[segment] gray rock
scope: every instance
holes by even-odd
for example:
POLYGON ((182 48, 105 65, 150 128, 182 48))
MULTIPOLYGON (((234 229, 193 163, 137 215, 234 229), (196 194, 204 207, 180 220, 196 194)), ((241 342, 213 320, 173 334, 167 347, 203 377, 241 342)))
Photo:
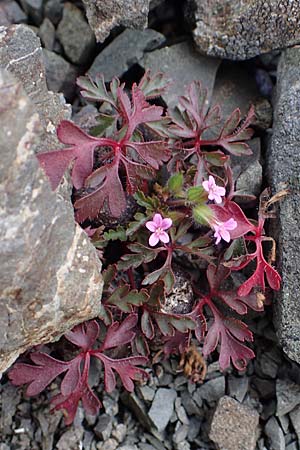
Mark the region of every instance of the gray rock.
POLYGON ((187 437, 188 441, 193 442, 199 433, 200 432, 201 422, 197 417, 194 416, 190 418, 189 423, 188 435, 187 437))
POLYGON ((214 413, 209 434, 210 439, 221 449, 228 450, 254 450, 256 445, 258 429, 259 415, 255 410, 241 404, 235 400, 227 396, 223 396, 219 401, 215 412, 214 413))
POLYGON ((0 216, 1 228, 1 260, 2 282, 0 298, 2 312, 0 322, 2 332, 0 342, 0 371, 5 370, 20 354, 30 347, 59 338, 62 334, 78 323, 96 316, 99 312, 102 287, 101 264, 93 247, 89 242, 86 234, 74 221, 72 204, 61 199, 52 191, 48 182, 34 155, 34 150, 40 143, 39 119, 33 104, 23 90, 20 82, 7 72, 1 70, 0 85, 2 102, 1 117, 0 148, 1 158, 0 173, 2 182, 1 189, 1 212, 0 216))
POLYGON ((178 419, 184 424, 189 425, 189 418, 188 418, 184 408, 181 403, 181 398, 179 397, 177 397, 175 401, 175 411, 178 419))
POLYGON ((75 64, 85 64, 90 59, 92 50, 94 49, 95 41, 92 31, 86 21, 80 9, 71 3, 68 2, 64 4, 63 16, 57 28, 57 36, 63 46, 66 56, 75 64))
POLYGON ((0 372, 10 366, 20 353, 35 345, 55 340, 78 323, 96 316, 99 312, 102 287, 101 264, 93 247, 89 242, 87 235, 74 221, 72 204, 65 201, 52 191, 44 172, 40 169, 34 153, 40 142, 40 127, 38 115, 33 104, 25 93, 20 82, 6 71, 1 70, 0 83, 1 100, 0 159, 1 198, 0 213, 1 266, 2 278, 0 299, 1 303, 0 372))
POLYGON ((109 438, 110 438, 112 430, 112 417, 106 414, 101 414, 98 419, 96 426, 94 428, 94 432, 98 438, 99 438, 104 441, 105 441, 109 438))
POLYGON ((181 394, 181 400, 184 407, 188 415, 196 415, 201 416, 201 410, 196 403, 189 392, 185 391, 184 390, 181 394))
POLYGON ((189 429, 189 426, 185 424, 181 424, 180 422, 177 422, 175 429, 175 431, 172 437, 174 444, 178 444, 185 440, 187 437, 189 429))
POLYGON ((42 22, 43 18, 43 12, 44 0, 20 0, 22 6, 27 15, 33 20, 34 24, 38 25, 42 22))
POLYGON ((241 174, 238 179, 236 183, 236 189, 243 192, 247 192, 258 197, 261 192, 262 178, 262 167, 259 161, 255 161, 249 165, 247 169, 243 172, 241 174))
POLYGON ((300 215, 299 205, 300 197, 300 157, 299 150, 300 124, 299 120, 300 112, 300 104, 298 100, 300 95, 300 49, 296 47, 283 52, 278 68, 277 88, 274 112, 274 119, 272 140, 267 152, 267 173, 270 185, 274 193, 288 185, 291 193, 280 204, 276 220, 272 221, 273 233, 278 244, 277 251, 278 267, 282 276, 282 289, 275 296, 274 308, 275 314, 275 325, 278 337, 285 353, 292 359, 300 364, 300 302, 296 300, 299 296, 300 284, 300 253, 294 250, 299 247, 300 215))
POLYGON ((218 400, 225 395, 225 377, 221 376, 216 378, 212 379, 205 383, 197 389, 193 395, 193 399, 195 400, 199 407, 201 407, 202 401, 205 400, 210 403, 218 400))
POLYGON ((144 386, 138 386, 137 388, 139 392, 143 399, 143 400, 148 401, 152 401, 154 397, 155 393, 154 389, 150 388, 150 387, 146 385, 144 386))
POLYGON ((148 29, 143 31, 139 30, 126 29, 118 36, 106 47, 103 49, 95 59, 88 73, 93 77, 99 73, 103 74, 106 82, 110 81, 115 76, 121 77, 130 67, 142 60, 145 52, 155 49, 162 44, 165 40, 164 36, 152 29, 148 29))
POLYGON ((276 382, 277 411, 277 416, 285 415, 286 414, 293 410, 296 406, 300 404, 300 387, 298 384, 294 383, 289 380, 285 380, 277 379, 276 382))
POLYGON ((260 107, 261 96, 259 92, 253 76, 243 67, 233 63, 228 63, 220 66, 215 81, 211 103, 212 107, 217 104, 221 106, 222 119, 219 125, 213 128, 213 131, 209 130, 203 135, 208 137, 217 136, 223 124, 234 110, 239 108, 243 117, 247 113, 251 105, 257 105, 260 107))
POLYGON ((119 410, 119 406, 118 402, 119 398, 119 392, 116 390, 112 392, 113 393, 103 395, 102 403, 104 408, 107 415, 111 416, 115 416, 118 414, 119 410))
POLYGON ((294 429, 297 435, 299 441, 300 443, 300 405, 297 405, 289 414, 289 416, 292 423, 294 429))
POLYGON ((273 355, 276 359, 276 352, 263 352, 259 357, 257 363, 259 367, 261 374, 265 377, 276 378, 278 371, 280 363, 280 360, 275 361, 273 358, 273 355))
POLYGON ((146 429, 151 430, 153 424, 148 415, 146 407, 144 403, 140 399, 134 392, 132 393, 125 392, 121 394, 121 399, 124 405, 132 411, 138 420, 146 429))
POLYGON ((70 100, 74 97, 75 91, 77 72, 75 67, 68 62, 61 56, 55 53, 45 49, 43 51, 43 55, 46 73, 46 80, 48 89, 54 92, 62 92, 66 99, 70 100))
POLYGON ((282 416, 278 416, 278 419, 280 426, 282 429, 285 435, 285 438, 287 434, 288 434, 290 422, 289 424, 289 417, 288 415, 284 415, 282 416))
POLYGON ((198 0, 188 0, 188 8, 187 15, 191 15, 196 25, 193 30, 194 39, 200 51, 210 55, 237 60, 244 60, 275 49, 285 48, 300 43, 300 7, 299 2, 284 2, 276 0, 250 0, 246 2, 226 0, 213 0, 208 3, 198 0))
POLYGON ((69 450, 73 448, 80 448, 79 446, 82 441, 84 430, 82 426, 75 427, 74 425, 62 434, 55 446, 57 450, 69 450))
POLYGON ((24 23, 27 21, 27 17, 16 1, 12 0, 2 0, 0 4, 0 26, 8 26, 12 24, 15 24, 24 23))
POLYGON ((54 47, 55 39, 55 28, 51 21, 47 18, 45 18, 39 29, 38 34, 45 49, 52 51, 54 47))
POLYGON ((38 151, 59 148, 60 144, 56 135, 56 129, 61 120, 71 118, 71 106, 66 104, 62 95, 47 91, 46 77, 42 50, 39 39, 31 29, 25 25, 14 25, 8 28, 0 27, 0 67, 8 69, 11 72, 21 81, 24 88, 31 101, 33 102, 39 115, 43 132, 38 151))
POLYGON ((285 450, 298 450, 299 446, 298 448, 298 445, 296 441, 291 443, 285 447, 285 450))
POLYGON ((120 444, 125 439, 127 431, 127 426, 121 423, 120 423, 116 425, 116 426, 112 431, 112 437, 114 437, 120 444))
POLYGON ((113 28, 121 26, 128 28, 134 28, 141 29, 146 28, 149 9, 149 4, 150 0, 132 0, 129 2, 126 0, 82 0, 86 9, 86 14, 90 25, 94 32, 98 42, 103 42, 113 28))
POLYGON ((0 392, 0 402, 2 411, 1 418, 1 430, 2 436, 10 434, 13 424, 13 419, 16 413, 18 403, 19 403, 21 398, 21 394, 20 390, 8 383, 4 385, 0 392))
POLYGON ((228 380, 227 378, 228 388, 228 393, 229 395, 237 400, 242 403, 247 393, 249 385, 249 380, 247 376, 237 377, 233 375, 229 375, 228 380))
POLYGON ((111 438, 104 442, 98 442, 96 446, 97 450, 114 450, 118 447, 118 443, 115 439, 111 438))
POLYGON ((163 431, 166 427, 170 420, 174 410, 174 403, 177 395, 175 390, 173 389, 159 388, 156 393, 152 404, 148 414, 150 418, 158 430, 159 431, 163 431))
POLYGON ((182 42, 182 43, 167 47, 145 54, 143 64, 145 69, 149 68, 154 72, 162 71, 171 78, 173 82, 164 96, 167 103, 171 109, 178 103, 178 96, 183 95, 187 86, 194 80, 200 80, 208 90, 208 102, 210 101, 215 79, 216 73, 220 64, 220 60, 203 56, 198 53, 191 42, 182 42))
POLYGON ((180 442, 175 446, 175 450, 190 450, 190 444, 186 441, 182 441, 184 442, 180 442))
POLYGON ((97 120, 97 116, 99 116, 99 114, 98 109, 94 106, 90 104, 88 104, 80 109, 78 113, 74 114, 72 118, 73 121, 81 128, 86 132, 88 133, 91 129, 99 124, 97 120))
POLYGON ((62 17, 63 11, 63 0, 48 0, 45 5, 44 8, 44 16, 51 20, 54 26, 58 25, 62 17))
POLYGON ((272 448, 272 450, 285 450, 285 441, 283 432, 278 423, 275 417, 271 417, 265 426, 264 431, 267 436, 269 440, 270 448, 272 448))

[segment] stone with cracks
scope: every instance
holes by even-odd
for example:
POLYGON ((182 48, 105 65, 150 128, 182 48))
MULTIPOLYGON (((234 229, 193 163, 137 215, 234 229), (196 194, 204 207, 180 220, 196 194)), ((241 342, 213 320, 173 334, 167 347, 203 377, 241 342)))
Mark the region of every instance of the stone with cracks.
POLYGON ((300 43, 300 1, 264 0, 249 0, 245 1, 239 0, 212 0, 208 2, 201 0, 188 0, 187 4, 186 13, 194 27, 193 31, 194 39, 200 51, 209 55, 236 60, 244 60, 277 49, 285 48, 300 43))
POLYGON ((56 129, 61 120, 71 118, 71 107, 65 103, 65 100, 62 94, 58 94, 48 91, 42 50, 39 39, 31 29, 25 25, 13 25, 9 27, 0 27, 0 68, 4 68, 8 70, 13 74, 21 81, 26 92, 31 100, 34 104, 39 115, 43 131, 41 137, 39 150, 49 150, 58 148, 60 144, 56 136, 56 129))
POLYGON ((94 32, 98 42, 103 42, 115 27, 121 27, 143 29, 147 27, 150 0, 83 0, 83 3, 86 9, 86 14, 90 25, 94 32))
POLYGON ((300 155, 299 151, 300 129, 300 70, 300 48, 296 47, 287 50, 282 54, 278 68, 277 88, 274 111, 273 135, 267 154, 267 164, 269 183, 274 194, 287 186, 291 193, 283 200, 277 208, 277 218, 271 221, 274 236, 277 242, 277 265, 282 276, 282 290, 276 293, 274 302, 276 331, 284 351, 293 360, 300 364, 300 304, 299 300, 300 284, 300 253, 296 250, 299 248, 300 216, 299 204, 300 200, 300 155))
POLYGON ((215 412, 212 421, 209 436, 212 441, 217 445, 217 448, 225 450, 253 450, 256 448, 256 444, 258 433, 259 415, 257 411, 247 406, 241 404, 234 399, 228 396, 223 396, 219 401, 215 412))
POLYGON ((0 325, 0 372, 8 368, 21 353, 33 346, 55 340, 78 323, 93 318, 99 313, 102 288, 101 265, 95 250, 86 234, 74 221, 72 205, 51 190, 50 185, 35 156, 35 152, 43 135, 35 105, 26 94, 20 81, 6 70, 0 70, 0 93, 1 97, 0 120, 0 178, 2 182, 0 189, 0 240, 1 254, 0 258, 1 274, 0 302, 1 306, 0 325))
POLYGON ((187 86, 194 80, 200 80, 208 91, 208 101, 210 102, 216 75, 220 62, 220 60, 203 56, 198 53, 191 42, 183 42, 178 44, 153 51, 145 54, 142 64, 145 69, 151 69, 152 73, 159 72, 163 72, 172 79, 172 83, 163 97, 168 105, 172 108, 178 103, 178 96, 184 94, 187 86))

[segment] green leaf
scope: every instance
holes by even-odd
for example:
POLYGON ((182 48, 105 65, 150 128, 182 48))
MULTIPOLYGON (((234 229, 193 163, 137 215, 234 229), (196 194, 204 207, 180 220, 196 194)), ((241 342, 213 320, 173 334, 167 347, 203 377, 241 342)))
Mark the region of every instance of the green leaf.
POLYGON ((95 77, 94 81, 90 76, 82 76, 77 79, 77 85, 82 89, 81 94, 83 97, 93 101, 100 101, 107 102, 115 106, 115 103, 111 95, 107 91, 106 89, 103 75, 100 74, 95 77))
POLYGON ((155 271, 150 273, 143 279, 142 284, 145 285, 154 284, 157 280, 161 280, 164 282, 166 291, 168 293, 171 291, 175 283, 175 278, 174 274, 172 270, 169 266, 167 267, 163 266, 163 267, 155 271))
POLYGON ((160 72, 151 75, 150 70, 147 70, 142 78, 139 83, 138 86, 144 93, 146 99, 152 99, 162 95, 166 90, 170 83, 170 81, 164 73, 160 72))
POLYGON ((220 151, 216 151, 212 152, 203 152, 202 155, 206 161, 215 166, 220 167, 224 166, 224 164, 228 161, 229 157, 222 152, 220 151))
POLYGON ((196 222, 203 225, 209 225, 209 224, 212 220, 214 216, 212 210, 206 205, 197 205, 193 210, 193 217, 196 222))
POLYGON ((113 305, 118 307, 122 311, 128 313, 132 311, 132 307, 136 306, 140 306, 147 301, 149 297, 148 293, 144 290, 139 291, 135 290, 130 290, 130 287, 128 285, 124 285, 117 288, 105 302, 105 304, 113 305))
POLYGON ((143 311, 143 313, 141 319, 141 327, 142 331, 147 338, 151 340, 154 336, 154 328, 153 323, 151 319, 150 314, 148 310, 144 308, 143 311))
POLYGON ((110 240, 114 241, 117 240, 126 241, 127 237, 126 236, 126 232, 124 228, 121 226, 119 224, 116 230, 111 229, 104 233, 104 239, 108 241, 110 240))
POLYGON ((126 232, 126 236, 128 237, 133 235, 139 228, 145 224, 148 219, 149 221, 149 217, 144 215, 144 214, 139 212, 134 215, 134 217, 135 221, 130 222, 127 227, 126 232))
POLYGON ((185 333, 194 328, 195 330, 196 324, 192 318, 186 317, 182 315, 168 314, 160 312, 155 312, 152 314, 162 334, 166 336, 170 335, 174 335, 174 329, 175 329, 183 333, 185 333))
POLYGON ((168 181, 168 187, 170 191, 174 194, 179 194, 182 190, 184 179, 184 177, 182 173, 176 173, 170 177, 168 181))
POLYGON ((110 325, 112 322, 112 318, 110 313, 101 302, 100 309, 98 314, 98 318, 102 320, 106 326, 110 325))
POLYGON ((203 187, 201 186, 194 186, 190 188, 189 188, 187 192, 187 198, 190 202, 197 203, 203 203, 207 201, 207 194, 203 187))
POLYGON ((102 272, 102 275, 104 283, 104 289, 107 289, 112 281, 113 281, 115 277, 117 272, 117 268, 115 264, 107 266, 107 269, 102 272))
POLYGON ((159 205, 159 201, 157 197, 154 196, 150 197, 146 197, 144 193, 141 191, 137 191, 133 196, 134 198, 140 206, 144 207, 149 210, 151 210, 153 211, 157 209, 159 205))
POLYGON ((150 262, 156 258, 160 250, 156 249, 151 249, 141 244, 132 244, 127 247, 134 253, 130 254, 123 255, 118 263, 118 270, 126 270, 130 268, 136 268, 142 264, 150 262))
POLYGON ((99 124, 95 126, 91 129, 89 134, 96 137, 100 137, 104 135, 106 130, 113 125, 116 119, 114 116, 104 115, 106 114, 101 114, 97 117, 97 121, 99 121, 99 124))

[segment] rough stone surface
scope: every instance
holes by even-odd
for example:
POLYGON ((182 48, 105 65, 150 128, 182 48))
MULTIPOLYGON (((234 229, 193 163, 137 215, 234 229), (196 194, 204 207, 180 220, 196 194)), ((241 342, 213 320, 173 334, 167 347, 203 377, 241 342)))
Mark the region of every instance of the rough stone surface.
POLYGON ((152 50, 162 44, 165 40, 164 36, 154 30, 148 29, 143 31, 139 30, 126 29, 107 46, 99 54, 94 61, 89 71, 90 76, 94 76, 98 73, 102 73, 104 75, 105 81, 110 81, 115 76, 121 77, 132 65, 140 62, 145 52, 152 50))
POLYGON ((53 24, 54 25, 58 25, 62 17, 63 11, 63 0, 48 0, 45 5, 44 8, 44 13, 45 17, 49 18, 53 24))
POLYGON ((37 26, 38 25, 42 22, 43 14, 44 0, 20 0, 22 6, 24 10, 34 22, 37 26))
POLYGON ((256 445, 257 435, 257 430, 259 419, 259 414, 255 410, 241 404, 232 398, 224 395, 220 400, 215 411, 211 425, 209 436, 216 444, 220 450, 254 450, 256 445))
POLYGON ((77 73, 75 67, 68 62, 61 56, 53 52, 44 49, 43 52, 44 61, 46 73, 46 80, 48 88, 52 91, 57 92, 62 92, 66 98, 71 100, 74 95, 77 73))
POLYGON ((57 35, 63 47, 67 57, 75 64, 86 64, 90 57, 90 53, 94 47, 95 41, 93 34, 80 9, 71 3, 65 3, 64 7, 62 20, 60 22, 57 29, 57 35))
POLYGON ((300 387, 299 385, 288 380, 277 379, 276 384, 277 409, 277 416, 281 416, 286 414, 293 410, 297 405, 300 405, 300 387))
POLYGON ((51 21, 47 18, 45 18, 39 29, 39 33, 38 33, 42 43, 45 49, 52 51, 54 47, 55 39, 55 28, 51 21))
POLYGON ((195 41, 200 51, 210 55, 237 60, 244 60, 266 52, 294 45, 300 42, 300 5, 298 1, 267 0, 249 0, 245 1, 239 0, 235 1, 229 0, 212 0, 208 2, 201 0, 188 0, 187 14, 196 24, 193 32, 195 41))
POLYGON ((86 10, 86 14, 90 25, 94 32, 98 42, 103 42, 108 36, 111 30, 116 27, 121 26, 128 28, 134 28, 141 29, 146 28, 148 16, 150 0, 131 0, 129 3, 128 0, 83 0, 86 10))
POLYGON ((194 80, 201 80, 203 84, 208 90, 208 101, 210 100, 215 80, 216 73, 221 61, 215 58, 210 58, 202 56, 197 52, 191 42, 184 42, 169 47, 165 47, 161 49, 145 54, 143 65, 154 72, 163 71, 172 79, 173 83, 169 88, 167 92, 164 96, 168 105, 172 108, 177 104, 179 95, 183 95, 187 86, 194 80))
POLYGON ((289 414, 290 419, 292 423, 294 429, 297 435, 299 441, 300 443, 300 405, 299 405, 293 409, 289 414))
POLYGON ((59 144, 56 134, 56 128, 62 119, 69 119, 71 115, 71 110, 70 105, 66 105, 63 95, 49 92, 47 88, 45 70, 42 50, 39 39, 31 29, 25 25, 14 25, 8 28, 0 27, 0 67, 8 69, 11 72, 21 81, 24 88, 29 97, 34 104, 39 115, 41 121, 43 132, 40 144, 39 150, 46 150, 58 148, 59 144))
POLYGON ((12 0, 2 0, 0 4, 0 26, 7 26, 14 23, 22 23, 26 22, 27 18, 27 17, 16 1, 12 0))
POLYGON ((285 441, 283 432, 278 423, 275 417, 271 417, 268 421, 264 429, 265 432, 269 440, 269 444, 271 449, 274 450, 285 450, 285 441))
POLYGON ((155 425, 158 431, 163 431, 166 427, 170 420, 174 410, 174 404, 176 397, 176 391, 173 389, 159 388, 156 393, 153 402, 149 411, 149 416, 155 425))
POLYGON ((0 76, 1 107, 0 112, 0 177, 1 181, 0 204, 1 289, 0 300, 1 307, 0 326, 1 330, 0 343, 0 373, 10 366, 21 352, 35 345, 54 340, 78 323, 96 316, 99 311, 102 287, 101 264, 85 233, 74 221, 72 206, 53 192, 34 154, 35 148, 39 145, 40 133, 39 119, 33 104, 25 93, 20 82, 7 71, 1 69, 0 76))
POLYGON ((300 104, 299 100, 300 94, 300 48, 296 47, 287 50, 283 53, 278 66, 277 88, 274 112, 273 135, 267 154, 267 163, 269 183, 274 193, 288 185, 291 193, 279 204, 277 218, 272 225, 275 237, 278 243, 277 249, 277 264, 282 276, 282 290, 275 294, 274 308, 275 312, 275 325, 280 342, 286 354, 300 364, 300 304, 299 300, 300 284, 300 253, 294 250, 299 247, 300 215, 299 203, 300 199, 300 155, 299 150, 300 128, 300 104))

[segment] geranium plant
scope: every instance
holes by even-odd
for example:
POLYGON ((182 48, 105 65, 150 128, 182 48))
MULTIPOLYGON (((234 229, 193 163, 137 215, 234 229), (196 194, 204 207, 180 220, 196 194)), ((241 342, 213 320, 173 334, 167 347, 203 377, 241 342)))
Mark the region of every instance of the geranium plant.
POLYGON ((239 203, 239 192, 235 191, 230 154, 246 157, 252 153, 247 141, 252 137, 253 131, 250 126, 254 116, 253 107, 243 119, 238 108, 223 122, 219 105, 209 107, 206 92, 199 81, 193 82, 179 100, 177 108, 171 111, 161 106, 160 98, 167 88, 168 82, 162 74, 152 76, 148 70, 138 84, 134 83, 130 92, 115 77, 107 88, 102 77, 80 77, 78 81, 83 97, 99 105, 98 125, 87 134, 72 122, 62 121, 57 131, 58 138, 67 148, 39 154, 38 158, 50 181, 52 188, 56 188, 67 170, 71 171, 75 217, 91 238, 104 264, 104 289, 99 318, 77 326, 64 337, 78 349, 73 359, 60 360, 44 352, 30 352, 31 363, 17 362, 8 375, 15 385, 28 384, 27 395, 36 395, 63 373, 61 393, 52 399, 53 408, 65 410, 67 424, 72 423, 80 398, 86 411, 95 415, 101 404, 87 383, 91 357, 102 363, 105 390, 110 391, 116 387, 116 372, 127 390, 133 390, 133 380, 146 377, 146 372, 136 365, 144 365, 159 345, 163 354, 180 353, 180 366, 188 359, 189 367, 183 371, 195 381, 201 381, 205 373, 205 359, 218 348, 220 366, 223 371, 232 363, 238 370, 243 370, 255 354, 247 344, 253 340, 252 332, 240 318, 249 310, 262 311, 270 289, 280 290, 280 276, 273 266, 274 250, 270 259, 264 255, 263 242, 273 240, 265 235, 264 226, 273 201, 265 190, 260 198, 257 220, 247 218, 239 203), (246 266, 251 269, 239 287, 234 287, 231 278, 234 271, 242 271, 246 266), (190 297, 176 299, 176 294, 182 283, 188 283, 190 297), (99 342, 100 327, 103 335, 99 342))

